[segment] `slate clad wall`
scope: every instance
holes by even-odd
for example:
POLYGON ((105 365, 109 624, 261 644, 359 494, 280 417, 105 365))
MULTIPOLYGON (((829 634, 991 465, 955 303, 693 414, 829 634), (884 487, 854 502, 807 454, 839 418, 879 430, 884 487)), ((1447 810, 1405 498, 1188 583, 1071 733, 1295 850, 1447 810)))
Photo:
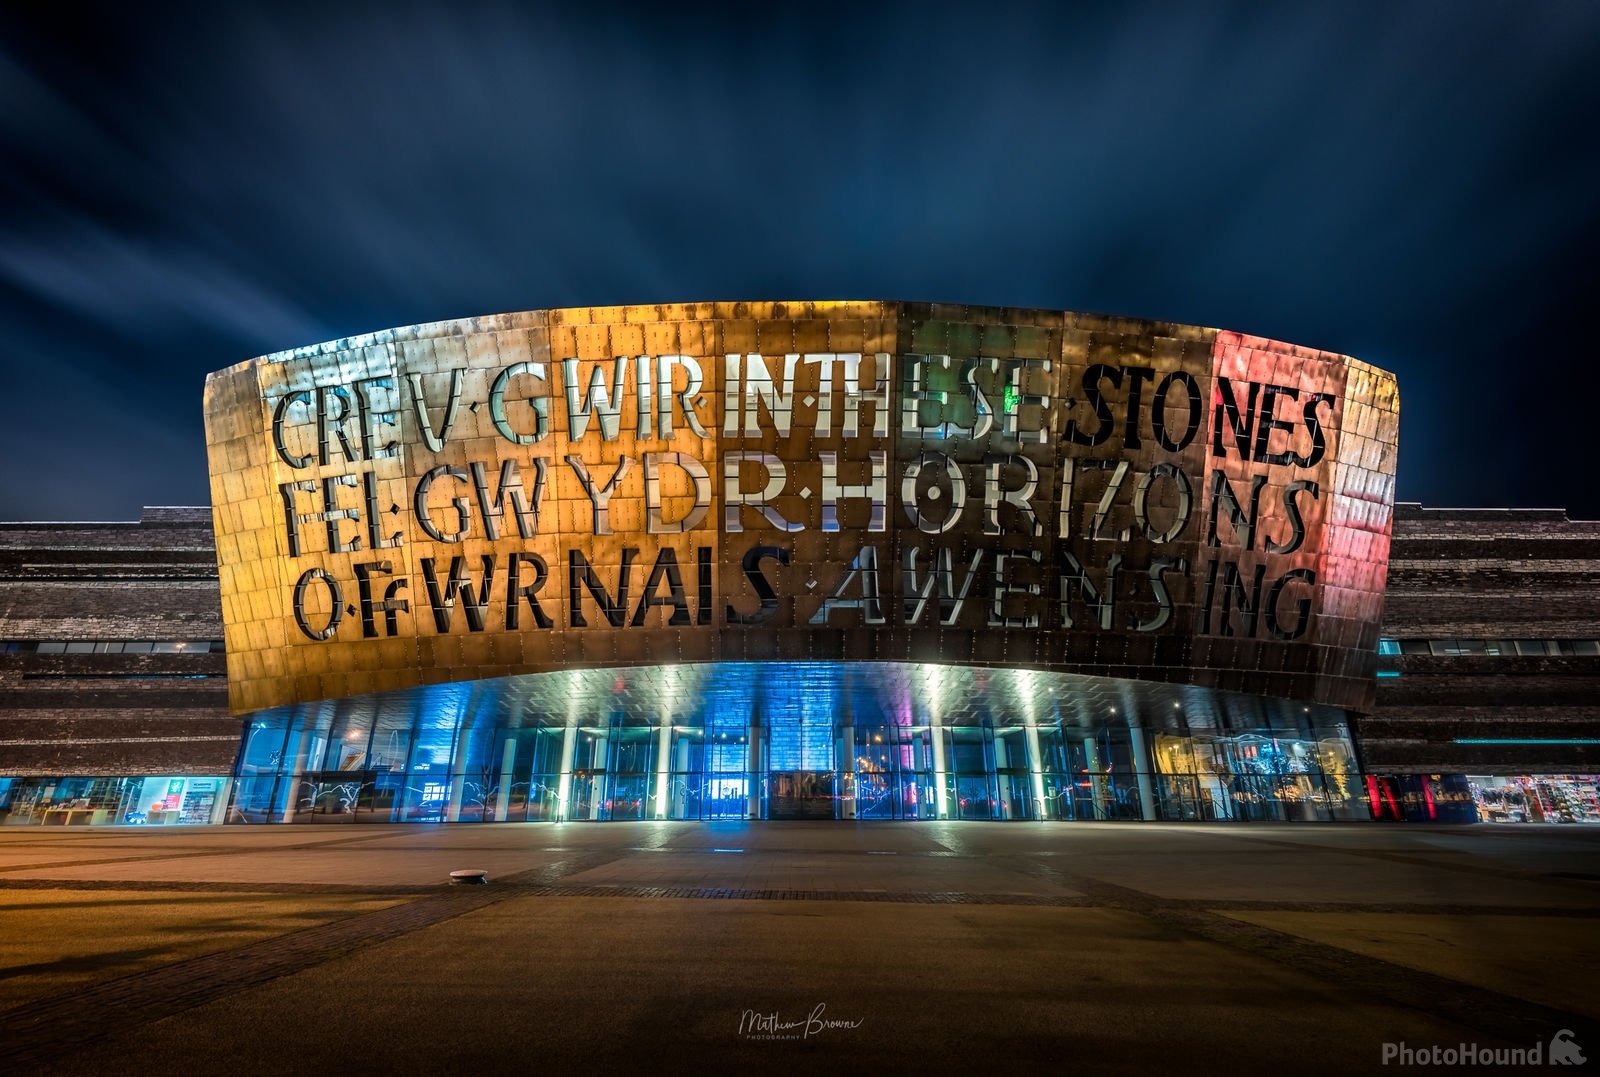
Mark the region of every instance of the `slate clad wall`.
MULTIPOLYGON (((1427 509, 1406 503, 1397 504, 1382 634, 1395 639, 1600 640, 1600 521, 1569 521, 1562 510, 1427 509)), ((1565 740, 1600 738, 1600 656, 1464 656, 1404 655, 1384 660, 1402 675, 1379 679, 1376 713, 1356 724, 1363 769, 1378 773, 1592 773, 1600 771, 1600 754, 1594 745, 1456 744, 1458 738, 1565 740)))
MULTIPOLYGON (((238 741, 239 721, 227 715, 224 655, 76 655, 0 653, 0 775, 219 774, 231 770, 238 741)), ((1561 510, 1431 510, 1404 503, 1397 508, 1383 635, 1393 638, 1600 639, 1600 522, 1569 521, 1561 510)), ((147 508, 140 523, 0 523, 0 639, 220 639, 222 631, 210 510, 202 508, 147 508)), ((1377 712, 1355 724, 1364 769, 1378 773, 1592 773, 1600 770, 1600 757, 1592 746, 1454 745, 1456 737, 1576 739, 1600 737, 1600 657, 1497 657, 1408 655, 1384 661, 1403 675, 1379 680, 1377 712)))
MULTIPOLYGON (((0 649, 0 775, 193 775, 229 773, 237 750, 239 722, 227 714, 224 654, 44 654, 0 649)), ((208 508, 147 508, 139 523, 0 523, 0 641, 75 640, 210 640, 223 638, 211 518, 208 508)))

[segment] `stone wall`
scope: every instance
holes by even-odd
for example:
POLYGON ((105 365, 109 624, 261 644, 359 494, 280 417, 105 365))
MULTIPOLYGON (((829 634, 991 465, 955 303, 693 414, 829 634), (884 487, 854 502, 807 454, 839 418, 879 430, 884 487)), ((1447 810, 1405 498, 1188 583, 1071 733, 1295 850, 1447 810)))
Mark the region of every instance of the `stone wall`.
MULTIPOLYGON (((1397 504, 1384 617, 1384 636, 1395 639, 1588 640, 1600 639, 1600 521, 1570 521, 1563 510, 1427 509, 1407 503, 1397 504)), ((1384 659, 1384 668, 1400 676, 1379 677, 1376 712, 1355 725, 1364 770, 1380 773, 1593 773, 1600 770, 1600 746, 1576 744, 1458 744, 1458 739, 1547 741, 1600 739, 1600 656, 1448 656, 1407 654, 1384 659)))
POLYGON ((240 722, 227 713, 225 655, 191 649, 183 653, 111 654, 41 653, 31 647, 39 641, 209 641, 223 638, 210 510, 205 508, 148 508, 138 523, 0 523, 0 775, 189 775, 229 773, 237 751, 240 722))

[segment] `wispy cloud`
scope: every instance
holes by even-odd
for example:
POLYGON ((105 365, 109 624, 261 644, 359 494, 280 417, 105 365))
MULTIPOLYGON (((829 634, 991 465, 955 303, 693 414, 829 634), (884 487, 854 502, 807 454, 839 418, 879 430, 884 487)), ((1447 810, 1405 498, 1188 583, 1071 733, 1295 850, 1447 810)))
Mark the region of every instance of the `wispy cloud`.
MULTIPOLYGON (((290 10, 270 5, 103 9, 94 20, 37 10, 0 25, 0 331, 27 346, 0 353, 0 365, 48 361, 201 447, 197 402, 203 373, 257 353, 396 324, 524 307, 716 297, 903 296, 1107 310, 1228 326, 1357 353, 1396 368, 1408 386, 1402 494, 1436 501, 1600 499, 1518 471, 1491 439, 1452 439, 1511 349, 1557 357, 1587 354, 1588 326, 1576 312, 1600 284, 1592 253, 1600 237, 1600 148, 1588 131, 1600 107, 1600 5, 1552 0, 1529 10, 1460 1, 1387 5, 1126 4, 846 7, 608 12, 500 6, 290 10)), ((48 481, 102 483, 41 408, 20 407, 10 435, 61 449, 41 454, 48 481)), ((1542 424, 1560 452, 1583 451, 1581 402, 1552 419, 1533 398, 1501 400, 1509 428, 1542 424)), ((204 485, 155 472, 120 476, 113 497, 164 502, 203 499, 204 485)))

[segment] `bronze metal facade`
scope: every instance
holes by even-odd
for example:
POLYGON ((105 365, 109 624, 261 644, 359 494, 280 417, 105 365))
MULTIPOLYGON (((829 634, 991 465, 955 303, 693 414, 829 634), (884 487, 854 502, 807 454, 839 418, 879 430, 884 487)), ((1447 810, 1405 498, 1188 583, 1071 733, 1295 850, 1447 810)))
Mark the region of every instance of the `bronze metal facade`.
POLYGON ((537 311, 408 327, 257 358, 210 376, 204 397, 231 703, 234 713, 430 684, 570 669, 752 661, 893 661, 988 666, 1168 682, 1369 711, 1392 517, 1399 401, 1393 376, 1350 358, 1223 331, 1148 321, 1047 311, 885 302, 692 304, 537 311))

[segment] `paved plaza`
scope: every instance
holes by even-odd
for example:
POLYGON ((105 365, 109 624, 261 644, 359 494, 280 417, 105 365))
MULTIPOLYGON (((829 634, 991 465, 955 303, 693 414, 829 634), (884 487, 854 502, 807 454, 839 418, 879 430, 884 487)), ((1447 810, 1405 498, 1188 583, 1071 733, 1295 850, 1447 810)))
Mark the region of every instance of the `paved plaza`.
POLYGON ((824 1065, 858 1071, 980 1072, 1043 1062, 1084 1074, 1152 1071, 1358 1073, 1381 1069, 1383 1044, 1530 1047, 1566 1029, 1591 1057, 1600 1049, 1600 828, 1023 824, 671 823, 491 826, 302 826, 159 829, 5 828, 0 843, 0 1070, 98 1074, 150 1068, 272 1072, 538 1072, 559 1064, 664 1071, 824 1065), (485 868, 486 887, 448 886, 448 871, 485 868))

